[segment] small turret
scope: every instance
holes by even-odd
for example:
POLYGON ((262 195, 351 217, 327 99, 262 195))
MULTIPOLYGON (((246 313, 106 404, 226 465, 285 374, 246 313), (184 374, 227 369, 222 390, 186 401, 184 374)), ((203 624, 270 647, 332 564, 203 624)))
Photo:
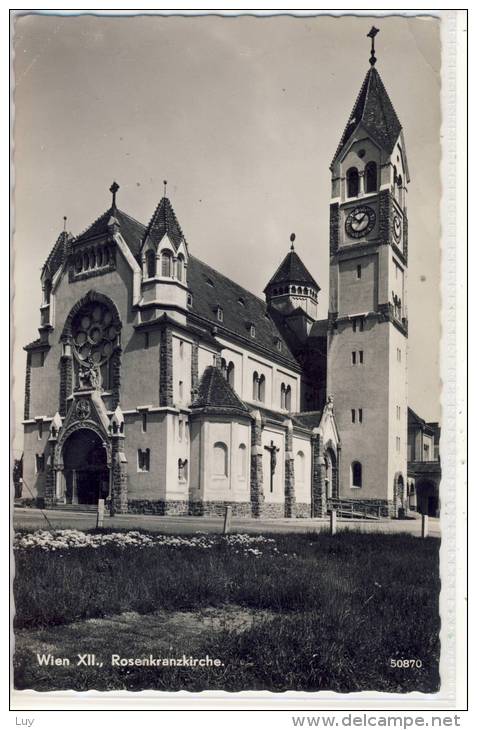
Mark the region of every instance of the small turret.
POLYGON ((290 237, 291 244, 290 250, 267 285, 264 291, 268 306, 278 310, 283 314, 288 315, 300 308, 306 316, 312 321, 316 320, 317 316, 318 295, 320 287, 305 266, 296 252, 294 244, 296 234, 292 233, 290 237))

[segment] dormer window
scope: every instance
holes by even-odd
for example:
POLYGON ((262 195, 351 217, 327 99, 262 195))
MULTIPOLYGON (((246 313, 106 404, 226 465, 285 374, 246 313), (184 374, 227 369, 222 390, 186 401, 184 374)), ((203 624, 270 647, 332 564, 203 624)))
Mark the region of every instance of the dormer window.
POLYGON ((249 324, 248 322, 248 327, 249 333, 251 338, 255 338, 256 334, 256 331, 255 324, 251 322, 249 324))
POLYGON ((243 308, 245 305, 245 303, 243 298, 239 297, 238 300, 239 306, 240 304, 243 308))
POLYGON ((206 278, 206 282, 208 286, 213 287, 215 286, 213 282, 210 278, 206 278))
POLYGON ((219 304, 216 308, 216 315, 217 319, 219 322, 223 322, 223 310, 221 306, 219 304))
POLYGON ((282 350, 282 341, 278 338, 276 338, 275 341, 276 346, 278 351, 281 352, 282 350))
POLYGON ((187 296, 187 306, 192 307, 193 301, 192 293, 191 295, 190 292, 187 296))

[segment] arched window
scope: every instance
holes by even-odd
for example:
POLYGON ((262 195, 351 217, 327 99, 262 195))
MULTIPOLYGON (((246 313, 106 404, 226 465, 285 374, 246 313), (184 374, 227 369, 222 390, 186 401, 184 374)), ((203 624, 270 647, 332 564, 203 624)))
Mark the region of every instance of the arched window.
POLYGON ((161 258, 161 275, 165 277, 171 277, 172 273, 172 257, 170 251, 163 251, 161 258))
POLYGON ((81 255, 81 254, 76 257, 76 261, 75 268, 77 273, 81 272, 83 267, 83 259, 81 255))
POLYGON ((377 189, 377 166, 375 162, 371 161, 366 165, 365 170, 365 192, 368 193, 375 192, 377 189))
POLYGON ((362 466, 360 462, 354 461, 351 465, 351 487, 362 487, 362 466))
POLYGON ((146 266, 147 278, 154 278, 156 274, 156 255, 154 250, 150 249, 146 253, 146 266))
POLYGON ((239 446, 238 465, 238 474, 240 479, 246 479, 247 473, 247 450, 245 444, 241 443, 239 446))
POLYGON ((346 174, 347 182, 347 197, 357 197, 359 192, 359 177, 358 170, 354 167, 348 169, 346 174))
POLYGON ((225 359, 223 358, 221 358, 220 365, 221 372, 225 379, 227 379, 227 364, 225 359))
POLYGON ((178 477, 179 481, 187 481, 188 461, 187 459, 183 460, 179 458, 178 461, 178 477))
POLYGON ((258 400, 258 391, 259 377, 257 372, 255 371, 253 374, 253 400, 258 400))
POLYGON ((89 258, 87 253, 85 253, 83 259, 83 268, 85 271, 89 269, 89 258))
POLYGON ((284 383, 281 384, 280 404, 281 409, 285 409, 286 407, 286 387, 284 383))
POLYGON ((291 409, 291 387, 292 386, 288 385, 285 392, 285 406, 286 410, 290 411, 291 409))
POLYGON ((50 279, 46 279, 44 285, 44 300, 46 305, 50 304, 51 293, 52 289, 52 283, 50 279))
POLYGON ((176 269, 176 276, 178 280, 178 281, 182 281, 183 277, 184 263, 184 258, 181 253, 177 258, 176 269))
POLYGON ((302 450, 297 452, 295 463, 296 467, 295 471, 296 475, 297 482, 304 482, 305 478, 305 456, 302 450))
POLYGON ((265 377, 262 373, 258 381, 258 399, 261 403, 265 401, 265 377))
POLYGON ((228 450, 226 445, 222 442, 216 442, 213 447, 213 472, 214 476, 219 476, 224 477, 228 475, 228 450))
POLYGON ((234 387, 234 364, 231 360, 227 365, 226 372, 226 377, 227 381, 232 388, 234 387))

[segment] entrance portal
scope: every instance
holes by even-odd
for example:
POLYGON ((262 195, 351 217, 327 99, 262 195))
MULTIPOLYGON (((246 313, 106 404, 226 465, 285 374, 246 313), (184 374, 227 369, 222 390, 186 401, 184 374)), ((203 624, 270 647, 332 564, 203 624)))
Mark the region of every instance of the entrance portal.
POLYGON ((434 517, 439 516, 439 499, 438 490, 435 483, 429 480, 421 480, 416 484, 417 502, 417 508, 418 512, 434 517))
POLYGON ((66 502, 76 504, 97 504, 99 498, 107 498, 109 494, 109 470, 107 464, 107 454, 105 446, 99 436, 87 427, 73 433, 66 441, 63 450, 64 473, 66 484, 66 502))

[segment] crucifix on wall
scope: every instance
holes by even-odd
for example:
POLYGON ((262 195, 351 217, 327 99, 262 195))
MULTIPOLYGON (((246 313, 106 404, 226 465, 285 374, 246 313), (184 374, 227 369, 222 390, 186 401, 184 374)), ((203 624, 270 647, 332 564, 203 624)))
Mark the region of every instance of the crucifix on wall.
POLYGON ((270 453, 270 492, 273 492, 273 478, 275 471, 277 459, 277 454, 280 449, 276 446, 272 440, 270 444, 263 447, 270 453))

